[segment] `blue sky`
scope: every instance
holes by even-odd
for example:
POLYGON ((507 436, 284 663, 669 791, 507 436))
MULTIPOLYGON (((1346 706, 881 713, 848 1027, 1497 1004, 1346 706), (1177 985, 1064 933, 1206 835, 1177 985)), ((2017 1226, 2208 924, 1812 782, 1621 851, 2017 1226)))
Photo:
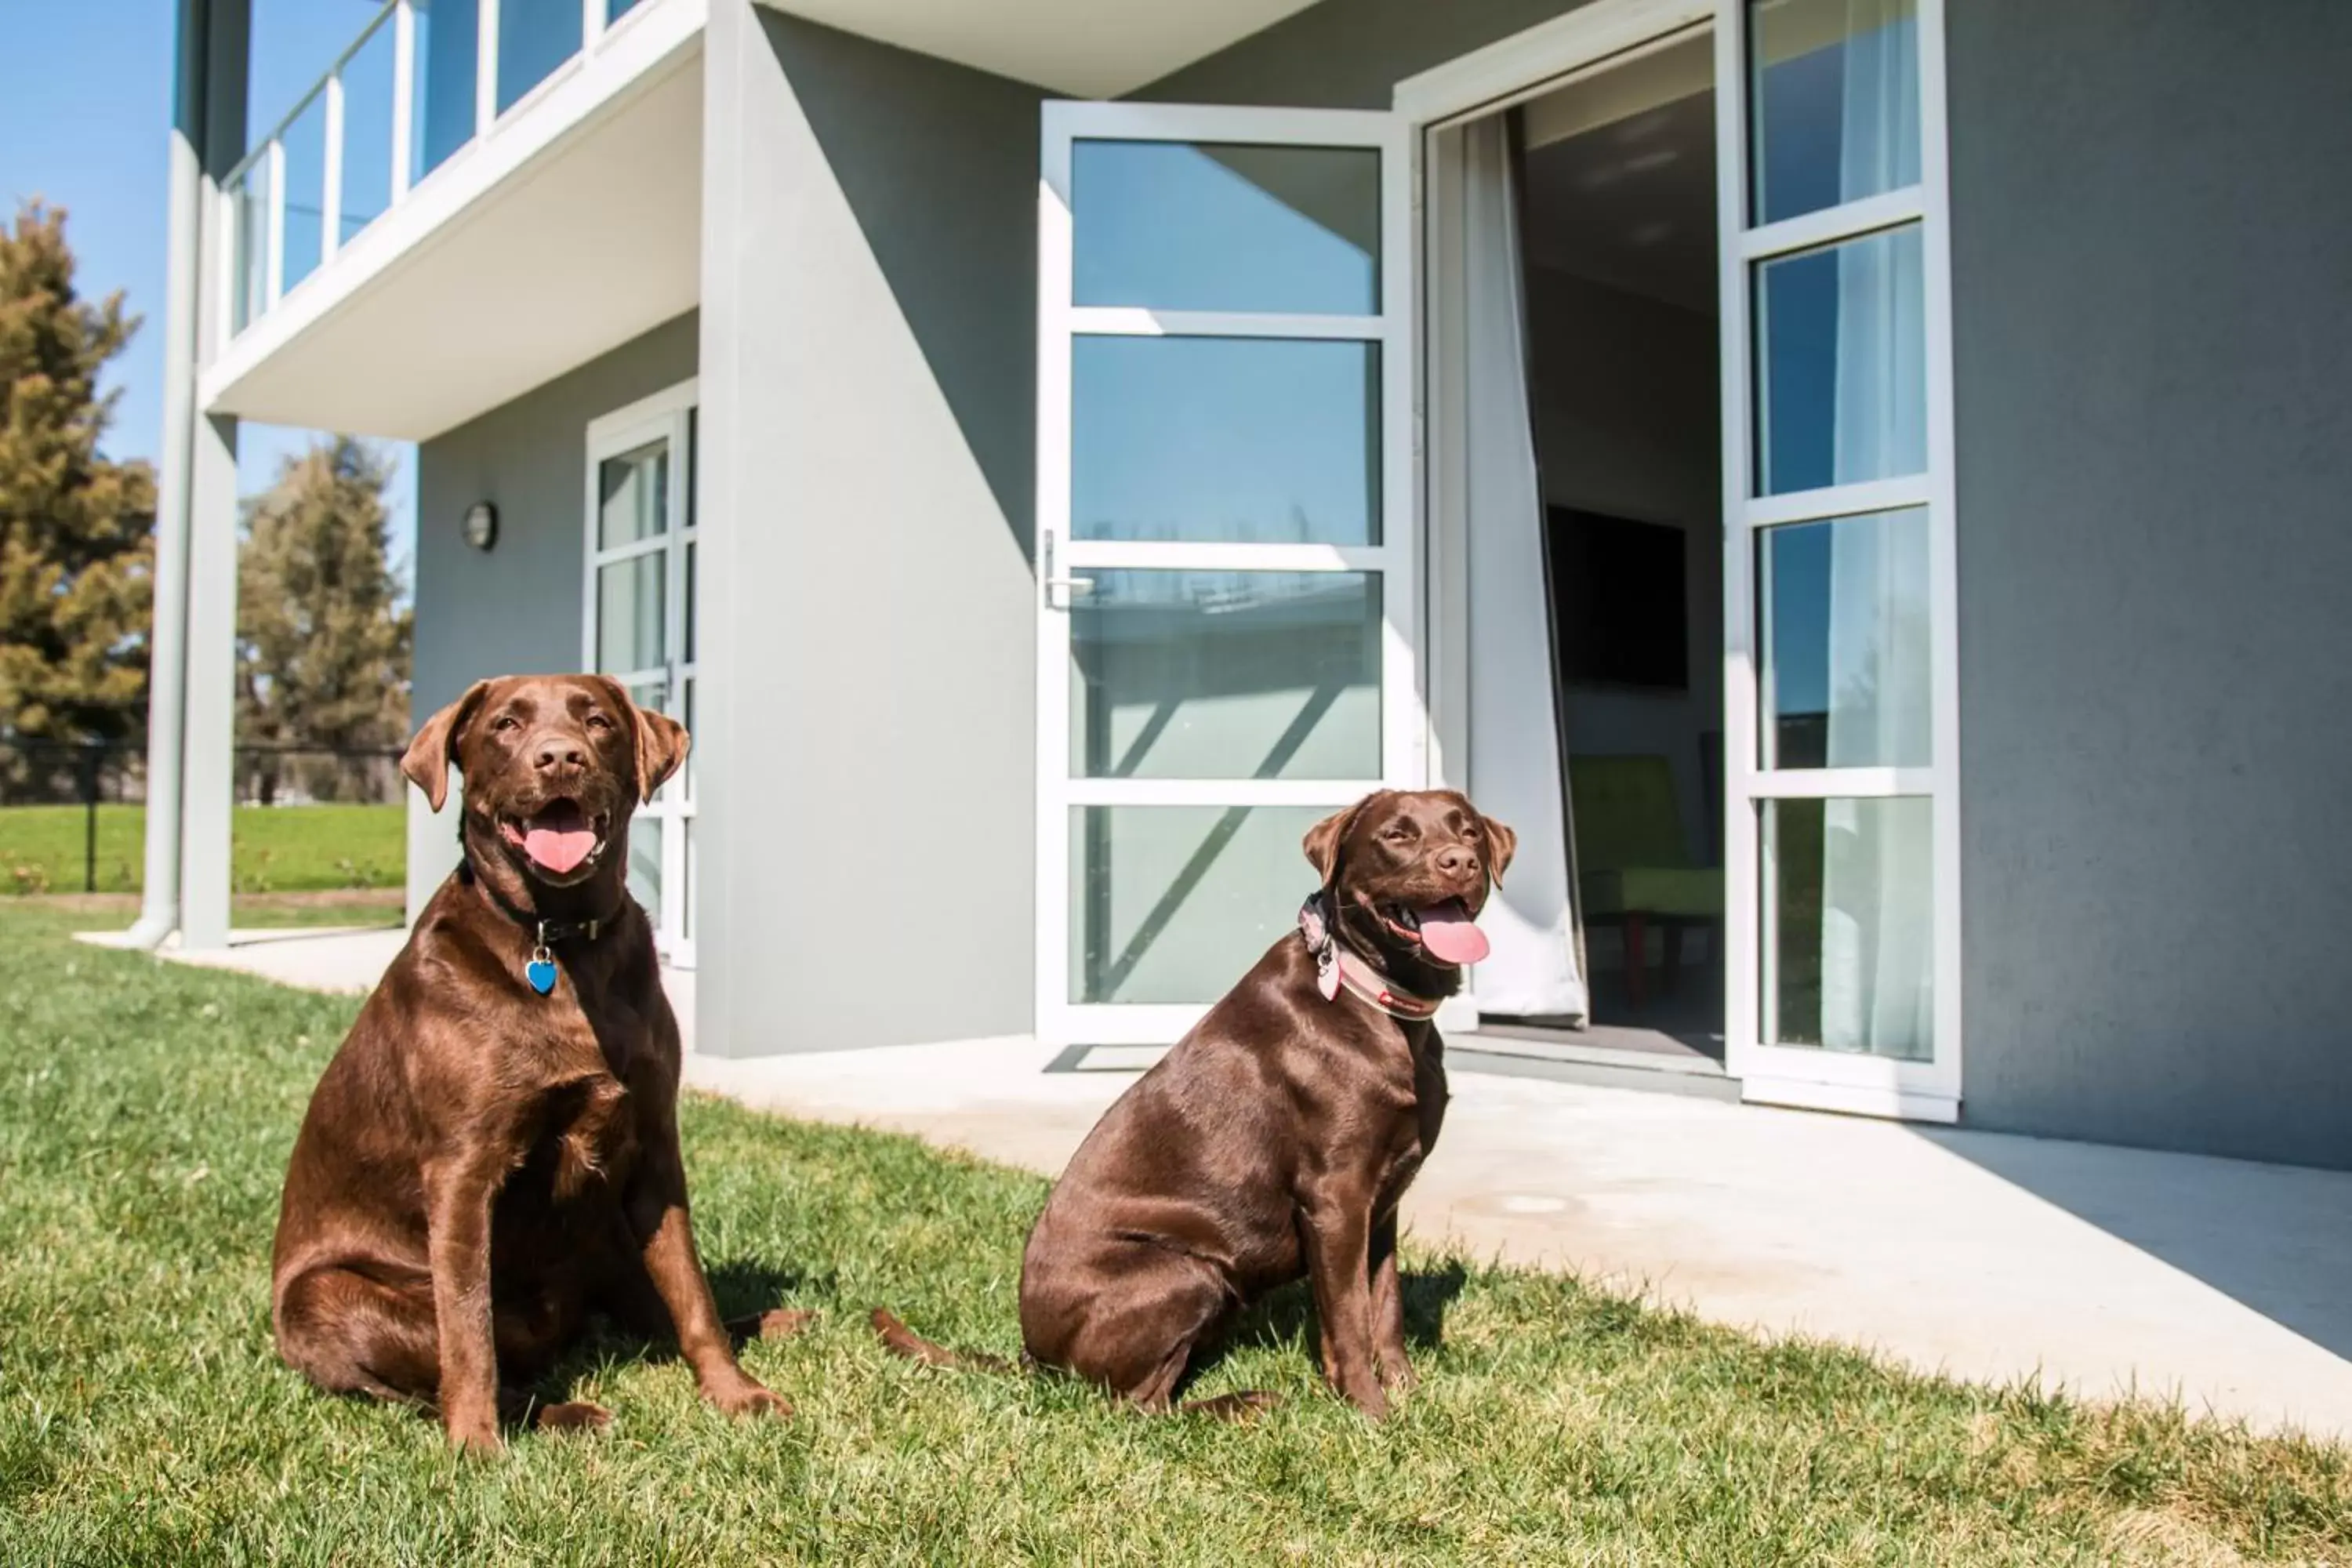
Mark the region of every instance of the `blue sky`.
MULTIPOLYGON (((9 65, 0 100, 0 200, 11 220, 18 198, 37 195, 69 211, 68 233, 79 259, 79 288, 93 299, 121 288, 145 324, 113 366, 108 384, 122 392, 107 449, 115 456, 153 458, 159 448, 168 147, 175 7, 171 0, 0 0, 0 58, 9 65)), ((257 134, 273 126, 373 16, 381 0, 252 0, 254 41, 247 124, 257 134)), ((247 425, 240 442, 240 475, 247 493, 267 487, 283 456, 302 449, 310 433, 247 425)), ((395 554, 404 562, 411 556, 415 506, 413 452, 397 446, 399 470, 392 496, 395 554)))

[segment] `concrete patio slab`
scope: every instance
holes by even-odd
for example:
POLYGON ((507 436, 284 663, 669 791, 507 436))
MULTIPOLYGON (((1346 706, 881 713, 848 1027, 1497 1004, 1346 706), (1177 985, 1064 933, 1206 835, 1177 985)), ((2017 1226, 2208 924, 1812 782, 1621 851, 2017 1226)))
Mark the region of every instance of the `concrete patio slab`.
MULTIPOLYGON (((1733 1325, 1831 1338, 1874 1348, 1914 1367, 1978 1379, 2034 1378, 2094 1399, 2135 1391, 2273 1428, 2352 1437, 2352 1174, 1970 1132, 1475 1073, 1456 1073, 1445 1135, 1405 1205, 1408 1230, 1425 1245, 1452 1240, 1477 1256, 1573 1269, 1733 1325)), ((689 1082, 780 1114, 894 1129, 1047 1174, 1056 1173, 1103 1109, 1136 1077, 1132 1072, 1045 1073, 1054 1048, 1019 1038, 688 1064, 689 1082)))
MULTIPOLYGON (((2136 1391, 2258 1426, 2352 1439, 2352 1174, 1854 1119, 1475 1072, 1456 1072, 1446 1132, 1405 1205, 1416 1238, 1528 1266, 1566 1268, 1738 1326, 1828 1337, 1873 1348, 1911 1366, 1975 1378, 2032 1378, 2094 1398, 2136 1391)), ((1135 1071, 1046 1072, 1056 1047, 1022 1037, 730 1060, 688 1055, 688 1083, 780 1114, 898 1131, 1053 1175, 1135 1071)), ((238 931, 225 952, 163 955, 323 991, 365 991, 400 948, 404 931, 316 930, 238 931)), ((691 1047, 694 975, 667 970, 664 978, 691 1047)))

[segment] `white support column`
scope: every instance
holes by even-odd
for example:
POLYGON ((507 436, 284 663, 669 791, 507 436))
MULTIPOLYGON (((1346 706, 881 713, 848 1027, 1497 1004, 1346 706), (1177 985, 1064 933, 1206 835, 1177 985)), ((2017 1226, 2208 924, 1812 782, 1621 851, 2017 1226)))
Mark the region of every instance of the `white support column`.
POLYGON ((339 247, 342 204, 345 123, 344 89, 341 72, 328 79, 324 98, 324 173, 321 205, 320 265, 332 258, 339 247))
POLYGON ((190 502, 190 566, 188 595, 182 864, 182 933, 184 951, 220 950, 227 945, 231 915, 231 847, 234 798, 235 668, 237 574, 237 422, 233 418, 199 414, 194 420, 190 502))
POLYGON ((391 201, 396 203, 405 195, 415 178, 412 159, 415 73, 415 38, 413 0, 400 0, 394 17, 394 54, 392 117, 391 179, 391 201))
POLYGON ((745 1015, 757 1006, 759 958, 733 940, 730 907, 757 881, 730 860, 741 851, 728 830, 735 803, 751 795, 730 784, 730 731, 738 700, 735 648, 740 636, 735 577, 743 538, 744 470, 758 461, 746 454, 761 439, 743 420, 743 385, 756 373, 761 346, 742 334, 772 325, 772 319, 745 312, 765 297, 750 278, 761 257, 747 241, 742 183, 777 175, 770 152, 793 109, 788 88, 763 41, 751 0, 710 0, 704 37, 703 182, 696 516, 699 529, 697 622, 698 678, 695 732, 699 847, 696 886, 697 1005, 693 1049, 703 1056, 743 1056, 757 1048, 745 1015))
POLYGON ((499 0, 480 0, 478 13, 476 128, 477 139, 487 138, 498 115, 498 72, 499 0))
POLYGON ((214 714, 232 708, 236 489, 233 425, 225 469, 217 449, 220 427, 196 406, 196 374, 228 335, 231 318, 226 284, 235 264, 229 237, 236 213, 219 191, 218 178, 243 155, 250 16, 247 0, 183 0, 178 8, 178 61, 172 148, 171 247, 164 332, 164 411, 158 491, 154 622, 152 639, 145 886, 142 914, 130 935, 135 944, 152 948, 186 922, 183 914, 193 901, 209 934, 226 942, 227 916, 226 796, 219 783, 229 776, 230 721, 214 726, 214 714), (199 705, 196 723, 189 724, 191 661, 207 680, 216 674, 217 600, 221 531, 226 531, 231 664, 217 700, 199 705), (192 795, 199 801, 218 800, 216 845, 208 839, 190 855, 188 821, 209 828, 213 819, 188 812, 192 795), (193 858, 201 871, 197 899, 187 900, 186 868, 193 858))
POLYGON ((581 0, 583 10, 583 23, 582 35, 583 54, 593 48, 604 32, 607 0, 581 0))

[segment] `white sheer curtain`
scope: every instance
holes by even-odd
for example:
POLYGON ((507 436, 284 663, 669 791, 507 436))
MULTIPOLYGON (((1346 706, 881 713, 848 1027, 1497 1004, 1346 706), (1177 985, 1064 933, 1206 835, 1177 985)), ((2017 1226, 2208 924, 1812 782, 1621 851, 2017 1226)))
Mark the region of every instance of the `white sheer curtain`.
POLYGON ((1444 134, 1436 177, 1458 184, 1459 233, 1442 247, 1454 264, 1440 268, 1438 309, 1456 315, 1452 341, 1460 342, 1458 419, 1449 418, 1448 433, 1462 453, 1459 498, 1466 533, 1468 700, 1468 790, 1482 810, 1511 826, 1518 835, 1517 858, 1481 918, 1492 953, 1472 974, 1471 993, 1482 1015, 1586 1018, 1589 1005, 1570 879, 1570 856, 1544 568, 1544 513, 1532 432, 1514 164, 1506 117, 1496 114, 1444 134))
MULTIPOLYGON (((1922 1060, 1932 1054, 1932 813, 1926 800, 1831 800, 1824 805, 1821 1031, 1825 1047, 1922 1060)), ((1930 760, 1929 637, 1925 634, 1927 530, 1918 512, 1856 519, 1834 526, 1830 567, 1828 766, 1926 765, 1930 760)), ((1925 461, 1924 300, 1918 230, 1913 227, 1840 248, 1833 482, 1845 483, 1917 471, 1925 461)), ((1902 0, 1849 0, 1843 65, 1842 188, 1848 200, 1916 177, 1920 122, 1913 8, 1902 0)))

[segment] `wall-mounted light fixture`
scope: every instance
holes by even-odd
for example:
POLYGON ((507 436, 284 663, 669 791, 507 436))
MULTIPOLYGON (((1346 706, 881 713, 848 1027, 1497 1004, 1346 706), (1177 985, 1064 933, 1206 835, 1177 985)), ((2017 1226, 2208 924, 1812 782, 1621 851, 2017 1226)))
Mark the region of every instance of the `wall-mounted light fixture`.
POLYGON ((494 505, 487 501, 474 503, 465 513, 462 523, 463 535, 467 543, 477 551, 488 552, 495 544, 498 530, 498 514, 494 505))

